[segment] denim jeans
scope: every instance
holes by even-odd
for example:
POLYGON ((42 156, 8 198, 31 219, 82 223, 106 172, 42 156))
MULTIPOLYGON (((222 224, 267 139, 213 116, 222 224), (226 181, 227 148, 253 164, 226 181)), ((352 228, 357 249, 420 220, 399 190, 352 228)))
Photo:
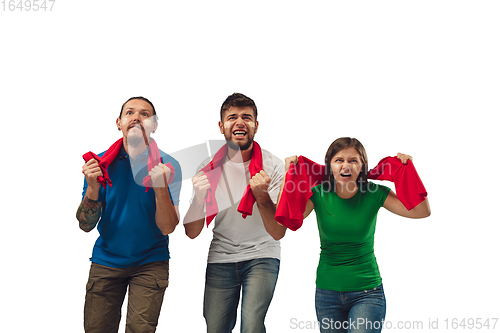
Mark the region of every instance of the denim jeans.
POLYGON ((381 332, 386 311, 386 302, 382 284, 374 289, 349 292, 340 292, 316 288, 316 299, 315 297, 317 319, 318 319, 321 333, 342 332, 372 333, 381 332))
POLYGON ((241 307, 241 333, 253 333, 266 332, 264 320, 274 292, 279 270, 280 260, 273 258, 260 258, 234 263, 207 263, 204 302, 204 316, 206 321, 208 333, 221 333, 232 332, 236 322, 237 309, 240 297, 240 291, 242 292, 241 307))

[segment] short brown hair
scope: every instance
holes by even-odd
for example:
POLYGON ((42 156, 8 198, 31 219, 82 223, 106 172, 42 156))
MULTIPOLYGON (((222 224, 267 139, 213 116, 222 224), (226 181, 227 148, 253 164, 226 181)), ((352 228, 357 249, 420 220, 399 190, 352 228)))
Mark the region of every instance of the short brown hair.
POLYGON ((255 120, 257 119, 257 108, 255 102, 250 98, 240 93, 233 93, 232 95, 228 96, 221 106, 220 117, 221 115, 221 121, 223 121, 224 112, 228 110, 232 107, 239 107, 237 108, 246 107, 250 107, 252 108, 254 112, 255 120))
POLYGON ((119 117, 121 120, 121 116, 123 111, 124 106, 130 101, 132 100, 136 100, 136 99, 144 101, 150 104, 152 108, 153 115, 157 115, 156 114, 155 108, 151 101, 146 98, 141 96, 136 96, 138 97, 132 97, 130 98, 122 104, 122 105, 119 117))

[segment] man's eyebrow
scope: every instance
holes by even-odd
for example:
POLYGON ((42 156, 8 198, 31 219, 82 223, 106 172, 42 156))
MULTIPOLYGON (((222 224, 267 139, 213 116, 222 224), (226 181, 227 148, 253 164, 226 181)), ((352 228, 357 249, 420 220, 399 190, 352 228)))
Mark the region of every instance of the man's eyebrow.
MULTIPOLYGON (((226 115, 226 117, 228 117, 240 115, 239 113, 234 113, 226 115)), ((249 116, 253 118, 253 114, 249 113, 240 114, 243 116, 249 116)))
MULTIPOLYGON (((135 108, 130 106, 124 109, 125 110, 135 110, 135 108)), ((141 111, 145 111, 152 112, 150 111, 152 110, 148 109, 143 108, 142 110, 141 108, 141 111)))

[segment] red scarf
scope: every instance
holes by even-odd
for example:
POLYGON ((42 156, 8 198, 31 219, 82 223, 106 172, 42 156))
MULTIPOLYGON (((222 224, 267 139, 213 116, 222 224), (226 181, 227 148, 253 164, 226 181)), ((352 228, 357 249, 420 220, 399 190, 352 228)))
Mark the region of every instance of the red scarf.
POLYGON ((325 170, 325 166, 316 163, 302 156, 298 156, 298 164, 291 163, 288 171, 285 176, 286 178, 285 185, 276 211, 275 218, 279 223, 294 231, 302 226, 303 218, 307 201, 312 195, 311 188, 319 184, 324 178, 325 170))
MULTIPOLYGON (((311 188, 319 184, 324 179, 325 171, 325 166, 316 163, 302 156, 298 156, 299 162, 295 165, 291 164, 286 176, 285 187, 281 196, 275 215, 275 219, 284 226, 294 231, 301 227, 303 222, 303 216, 307 201, 312 195, 311 188)), ((427 195, 425 188, 412 162, 408 160, 407 164, 403 164, 397 157, 386 157, 380 161, 378 165, 368 172, 368 178, 376 180, 388 180, 394 182, 398 198, 409 211, 424 200, 427 195)))
MULTIPOLYGON (((206 175, 210 184, 205 201, 206 205, 206 220, 207 228, 218 213, 218 209, 215 194, 219 181, 223 165, 227 152, 228 148, 226 143, 214 156, 211 162, 201 169, 206 175)), ((252 215, 252 209, 256 200, 250 188, 248 184, 237 210, 241 213, 244 219, 248 215, 252 215)), ((251 177, 262 170, 262 152, 260 147, 254 140, 253 145, 253 149, 249 169, 251 177)))
MULTIPOLYGON (((123 142, 123 138, 121 138, 111 145, 101 158, 92 152, 88 152, 83 155, 83 159, 87 162, 93 158, 96 159, 102 172, 103 176, 99 176, 97 181, 106 188, 106 185, 112 186, 112 182, 107 171, 108 166, 114 161, 121 149, 123 142)), ((149 148, 147 166, 149 171, 160 163, 161 163, 161 155, 159 150, 155 141, 151 138, 149 142, 149 148)), ((151 178, 148 174, 143 180, 143 184, 146 188, 146 192, 152 187, 151 178)), ((173 179, 175 172, 175 170, 171 164, 167 163, 166 165, 171 171, 168 183, 170 184, 173 179)))
POLYGON ((403 164, 397 157, 386 157, 380 161, 376 167, 369 171, 368 178, 376 180, 386 180, 394 182, 397 195, 398 198, 409 211, 422 202, 427 197, 427 192, 411 160, 407 160, 407 164, 403 164))

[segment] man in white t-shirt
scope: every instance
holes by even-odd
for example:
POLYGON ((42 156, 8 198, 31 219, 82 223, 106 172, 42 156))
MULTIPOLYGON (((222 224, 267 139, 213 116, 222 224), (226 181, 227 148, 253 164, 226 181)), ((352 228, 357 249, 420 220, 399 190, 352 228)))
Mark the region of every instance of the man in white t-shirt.
MULTIPOLYGON (((184 219, 185 233, 192 239, 198 236, 204 227, 208 211, 206 199, 214 189, 217 209, 213 231, 213 238, 209 251, 206 275, 204 303, 204 314, 208 333, 231 332, 235 325, 238 303, 242 291, 241 332, 265 332, 264 320, 273 295, 278 275, 280 259, 280 240, 287 230, 274 219, 277 199, 284 174, 284 166, 282 161, 267 151, 259 147, 253 140, 258 128, 257 109, 253 100, 242 94, 236 93, 229 96, 222 105, 219 127, 227 143, 227 152, 221 159, 217 184, 210 184, 209 175, 201 170, 192 179, 194 192, 190 207, 184 219), (238 207, 248 185, 255 199, 251 214, 243 218, 238 207), (255 157, 254 151, 262 151, 262 170, 251 176, 250 165, 255 157)), ((200 165, 199 171, 210 163, 209 158, 200 165)))

